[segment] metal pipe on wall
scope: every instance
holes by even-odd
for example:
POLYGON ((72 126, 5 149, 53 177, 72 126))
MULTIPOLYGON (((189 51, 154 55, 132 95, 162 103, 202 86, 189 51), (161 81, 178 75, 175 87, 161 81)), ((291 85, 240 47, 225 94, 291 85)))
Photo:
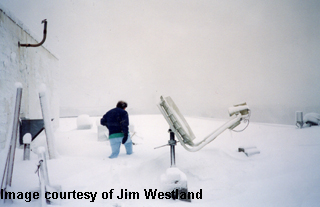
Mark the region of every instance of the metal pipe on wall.
POLYGON ((41 42, 37 44, 20 44, 20 42, 18 42, 18 46, 21 47, 36 47, 40 46, 45 42, 47 33, 47 20, 45 19, 40 23, 44 23, 44 25, 43 38, 41 42))

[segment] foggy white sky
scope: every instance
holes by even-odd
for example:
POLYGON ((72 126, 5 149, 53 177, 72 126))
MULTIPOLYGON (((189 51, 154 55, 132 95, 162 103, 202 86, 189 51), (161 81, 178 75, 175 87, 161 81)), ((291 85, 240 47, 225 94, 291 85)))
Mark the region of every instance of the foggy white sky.
POLYGON ((45 45, 59 56, 60 64, 60 91, 61 115, 68 113, 83 113, 102 114, 121 99, 128 101, 130 113, 158 113, 157 105, 160 95, 171 96, 184 115, 226 118, 228 106, 246 101, 252 109, 252 119, 256 121, 294 124, 294 111, 320 112, 319 104, 320 74, 319 70, 320 60, 320 2, 316 0, 271 0, 217 1, 213 0, 195 1, 183 0, 146 1, 60 0, 53 1, 29 0, 1 0, 1 4, 9 10, 42 40, 43 27, 40 23, 44 19, 48 19, 48 34, 45 45))

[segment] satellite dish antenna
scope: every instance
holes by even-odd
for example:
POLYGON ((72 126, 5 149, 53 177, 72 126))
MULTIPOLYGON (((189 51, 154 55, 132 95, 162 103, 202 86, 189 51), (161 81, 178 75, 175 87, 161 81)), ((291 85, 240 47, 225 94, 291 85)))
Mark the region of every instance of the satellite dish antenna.
POLYGON ((230 118, 226 123, 211 133, 201 141, 197 143, 192 142, 196 138, 186 120, 181 113, 176 105, 173 101, 171 97, 164 98, 161 96, 160 98, 161 100, 158 107, 169 125, 171 130, 172 130, 178 139, 181 145, 187 150, 193 152, 197 151, 201 149, 212 141, 223 132, 228 129, 233 129, 239 125, 241 121, 248 122, 250 116, 250 112, 249 108, 245 103, 233 106, 229 108, 229 112, 230 118))
POLYGON ((231 119, 219 128, 210 134, 197 144, 192 141, 196 138, 185 118, 183 116, 176 105, 173 101, 171 97, 163 98, 161 95, 160 99, 160 103, 157 105, 170 127, 169 131, 170 135, 170 138, 167 144, 159 147, 170 146, 171 164, 170 168, 168 168, 166 174, 163 175, 162 180, 165 180, 167 184, 172 188, 177 191, 175 198, 189 202, 191 202, 191 198, 181 195, 188 195, 187 180, 186 175, 177 168, 175 162, 175 146, 177 142, 174 137, 176 136, 181 145, 187 150, 193 152, 197 151, 201 149, 215 139, 219 135, 223 132, 228 129, 233 129, 239 125, 243 121, 249 123, 250 112, 249 108, 245 103, 228 108, 231 119))

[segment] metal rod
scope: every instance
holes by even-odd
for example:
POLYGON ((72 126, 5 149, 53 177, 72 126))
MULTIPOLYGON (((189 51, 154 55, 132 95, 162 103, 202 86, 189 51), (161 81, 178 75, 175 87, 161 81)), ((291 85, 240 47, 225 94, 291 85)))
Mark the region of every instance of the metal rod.
POLYGON ((171 129, 169 129, 170 137, 170 139, 168 143, 170 146, 170 151, 171 163, 171 167, 175 167, 176 166, 175 159, 175 147, 176 143, 174 131, 173 133, 171 129))
POLYGON ((20 89, 18 86, 16 94, 16 100, 14 114, 13 126, 11 140, 10 147, 10 151, 8 163, 7 176, 6 184, 10 186, 11 186, 12 182, 13 169, 14 163, 15 153, 17 138, 18 129, 20 112, 21 104, 22 90, 22 86, 20 89))
POLYGON ((20 44, 20 42, 18 42, 18 46, 21 47, 36 47, 40 46, 45 42, 47 33, 47 20, 45 19, 40 23, 44 23, 44 25, 43 38, 41 42, 37 44, 20 44))

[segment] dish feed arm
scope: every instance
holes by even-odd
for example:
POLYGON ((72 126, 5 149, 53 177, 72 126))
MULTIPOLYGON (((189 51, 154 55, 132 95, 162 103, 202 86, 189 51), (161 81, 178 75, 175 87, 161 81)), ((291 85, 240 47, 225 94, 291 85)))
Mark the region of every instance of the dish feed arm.
POLYGON ((231 117, 228 121, 206 137, 201 141, 197 143, 194 143, 193 140, 195 137, 187 122, 186 121, 175 104, 169 96, 165 98, 161 97, 161 101, 158 105, 158 107, 168 123, 171 129, 175 134, 182 146, 187 150, 191 152, 198 151, 211 142, 218 136, 223 132, 228 129, 233 129, 240 124, 242 120, 247 120, 249 117, 249 107, 245 104, 239 105, 229 108, 229 113, 231 117))

